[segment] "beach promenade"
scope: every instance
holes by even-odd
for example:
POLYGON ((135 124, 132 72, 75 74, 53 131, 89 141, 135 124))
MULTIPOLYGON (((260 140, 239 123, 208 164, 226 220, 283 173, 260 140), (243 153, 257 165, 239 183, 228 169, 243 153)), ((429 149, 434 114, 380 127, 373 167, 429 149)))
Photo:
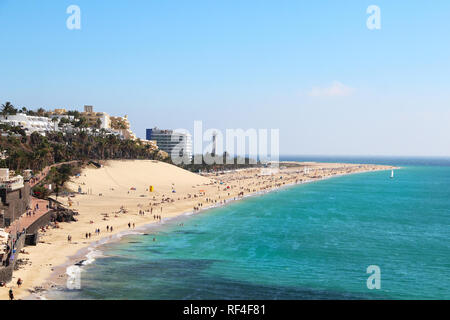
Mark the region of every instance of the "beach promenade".
POLYGON ((26 229, 41 217, 46 214, 49 210, 48 205, 49 205, 49 201, 36 198, 32 196, 31 200, 29 213, 25 213, 18 219, 13 222, 6 230, 9 233, 13 233, 23 231, 21 230, 26 229))

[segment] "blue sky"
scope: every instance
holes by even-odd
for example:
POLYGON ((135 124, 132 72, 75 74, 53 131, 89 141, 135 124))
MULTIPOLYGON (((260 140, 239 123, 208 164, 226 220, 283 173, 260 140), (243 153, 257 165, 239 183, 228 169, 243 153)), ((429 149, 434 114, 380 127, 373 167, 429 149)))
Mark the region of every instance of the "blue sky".
POLYGON ((192 129, 194 120, 202 120, 204 128, 280 128, 280 150, 282 154, 356 155, 399 155, 450 156, 450 1, 299 1, 234 1, 176 1, 100 0, 44 1, 0 0, 0 71, 0 104, 10 100, 17 106, 54 108, 60 107, 81 109, 84 104, 94 105, 95 110, 117 115, 127 114, 137 135, 143 138, 147 127, 192 129), (81 8, 81 30, 66 29, 67 7, 73 3, 81 8), (381 8, 381 30, 368 30, 366 8, 373 4, 381 8))

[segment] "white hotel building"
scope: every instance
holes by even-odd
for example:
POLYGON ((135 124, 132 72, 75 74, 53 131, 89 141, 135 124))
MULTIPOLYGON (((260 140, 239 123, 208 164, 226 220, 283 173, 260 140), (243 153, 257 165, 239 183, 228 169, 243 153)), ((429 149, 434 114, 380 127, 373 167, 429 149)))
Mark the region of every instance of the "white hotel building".
POLYGON ((7 116, 0 115, 0 122, 3 123, 8 124, 12 126, 19 126, 26 130, 28 135, 32 134, 33 132, 37 132, 44 136, 47 131, 58 131, 58 121, 53 122, 51 118, 46 117, 34 116, 30 116, 24 113, 18 113, 15 115, 5 115, 7 116))
POLYGON ((159 149, 168 153, 169 156, 176 154, 187 157, 191 160, 193 155, 192 148, 192 139, 191 135, 187 133, 183 133, 172 130, 163 130, 156 128, 151 129, 146 129, 146 140, 150 140, 155 141, 159 149))

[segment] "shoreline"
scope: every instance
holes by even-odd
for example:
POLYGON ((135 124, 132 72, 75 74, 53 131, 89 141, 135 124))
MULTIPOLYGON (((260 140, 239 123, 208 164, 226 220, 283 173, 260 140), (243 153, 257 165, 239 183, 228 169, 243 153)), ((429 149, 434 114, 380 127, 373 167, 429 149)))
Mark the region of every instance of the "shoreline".
POLYGON ((30 266, 26 266, 14 272, 13 279, 28 277, 19 292, 13 281, 6 286, 13 288, 18 299, 45 299, 45 293, 67 283, 67 269, 84 259, 96 248, 104 244, 120 240, 123 236, 158 227, 168 221, 190 215, 204 213, 208 210, 221 207, 236 201, 273 192, 298 185, 315 182, 341 176, 378 171, 384 171, 399 168, 394 166, 347 164, 307 163, 316 170, 330 173, 320 177, 309 177, 308 174, 299 173, 299 167, 280 169, 276 175, 258 176, 259 169, 247 169, 218 174, 210 174, 205 177, 197 175, 167 164, 143 160, 110 162, 104 169, 86 169, 88 177, 84 178, 89 186, 98 182, 119 189, 106 194, 76 196, 81 204, 77 209, 80 213, 78 222, 64 223, 57 229, 51 229, 42 235, 43 240, 35 247, 25 247, 26 251, 30 251, 30 266), (143 175, 139 170, 141 165, 154 166, 156 170, 151 177, 155 180, 156 171, 165 171, 161 179, 154 184, 163 190, 153 194, 164 197, 168 193, 178 198, 179 203, 175 201, 164 203, 151 204, 151 208, 164 210, 161 223, 153 219, 150 214, 138 217, 137 213, 126 212, 107 219, 120 223, 114 225, 114 233, 105 233, 106 222, 97 222, 95 226, 101 225, 102 234, 89 239, 80 238, 69 244, 66 239, 67 233, 58 229, 69 229, 69 232, 85 233, 89 219, 97 221, 102 212, 116 210, 119 203, 125 203, 126 207, 133 207, 136 211, 144 208, 139 202, 152 200, 139 198, 136 194, 125 193, 127 187, 121 186, 126 180, 128 185, 138 185, 135 178, 127 176, 123 177, 118 169, 126 170, 137 165, 137 175, 143 175), (202 202, 197 211, 192 209, 195 201, 202 202), (126 227, 129 220, 135 222, 135 228, 126 227), (182 175, 186 175, 187 181, 175 180, 182 175), (203 203, 207 193, 210 203, 203 203), (102 172, 107 172, 105 177, 97 177, 102 172), (105 181, 109 176, 115 182, 105 181), (171 194, 174 188, 176 185, 177 193, 171 194), (238 192, 246 188, 242 196, 238 192), (191 197, 192 192, 201 192, 191 197), (228 184, 227 188, 220 190, 222 184, 223 189, 228 184), (253 193, 249 188, 254 188, 253 193), (211 202, 211 197, 216 199, 211 202), (166 173, 172 173, 167 177, 166 173))
MULTIPOLYGON (((67 268, 74 266, 80 268, 80 272, 83 271, 83 267, 92 263, 101 255, 96 257, 91 261, 88 255, 99 247, 103 245, 120 241, 124 237, 132 235, 145 234, 144 231, 149 231, 150 228, 159 228, 164 224, 184 217, 187 219, 191 216, 201 214, 213 209, 225 207, 230 204, 250 198, 261 196, 278 191, 282 191, 296 186, 323 181, 335 178, 378 171, 387 171, 391 169, 381 169, 377 170, 369 170, 336 175, 294 183, 284 185, 268 190, 253 192, 238 198, 234 197, 229 199, 224 199, 224 203, 203 208, 197 211, 186 211, 164 219, 159 223, 155 221, 138 225, 132 229, 119 230, 107 236, 102 237, 98 240, 91 241, 88 245, 80 249, 73 256, 67 256, 67 262, 55 267, 55 269, 42 284, 52 285, 55 286, 41 292, 43 294, 35 293, 31 293, 23 298, 25 300, 47 300, 45 295, 50 291, 56 291, 62 288, 67 282, 67 268), (90 262, 85 264, 88 260, 90 262)), ((395 167, 396 170, 402 168, 395 167)))

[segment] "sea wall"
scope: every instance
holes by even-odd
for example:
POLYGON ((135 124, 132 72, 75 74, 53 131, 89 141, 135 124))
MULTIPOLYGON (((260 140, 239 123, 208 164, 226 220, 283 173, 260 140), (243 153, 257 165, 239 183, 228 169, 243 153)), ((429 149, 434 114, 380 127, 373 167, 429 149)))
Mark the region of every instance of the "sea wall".
POLYGON ((40 228, 45 226, 49 224, 56 215, 55 211, 53 210, 49 210, 49 211, 40 217, 29 226, 26 231, 27 234, 33 234, 37 232, 40 228))
POLYGON ((25 234, 21 234, 17 240, 16 242, 15 249, 16 251, 14 255, 14 260, 10 262, 10 264, 6 267, 0 266, 0 282, 2 282, 6 283, 12 280, 12 277, 15 266, 19 256, 20 251, 21 251, 24 246, 25 242, 25 234))
POLYGON ((14 269, 16 265, 18 258, 20 250, 26 245, 36 245, 38 241, 39 237, 38 232, 40 228, 50 224, 51 221, 57 218, 58 214, 58 210, 50 210, 35 221, 27 228, 26 233, 20 235, 16 242, 15 248, 16 252, 14 256, 14 260, 6 267, 0 266, 0 282, 6 283, 11 281, 14 269))
POLYGON ((64 209, 58 208, 60 209, 50 210, 35 221, 26 229, 26 245, 36 245, 38 241, 39 235, 39 229, 48 225, 53 221, 62 222, 66 222, 75 221, 74 217, 74 212, 68 209, 64 209))

